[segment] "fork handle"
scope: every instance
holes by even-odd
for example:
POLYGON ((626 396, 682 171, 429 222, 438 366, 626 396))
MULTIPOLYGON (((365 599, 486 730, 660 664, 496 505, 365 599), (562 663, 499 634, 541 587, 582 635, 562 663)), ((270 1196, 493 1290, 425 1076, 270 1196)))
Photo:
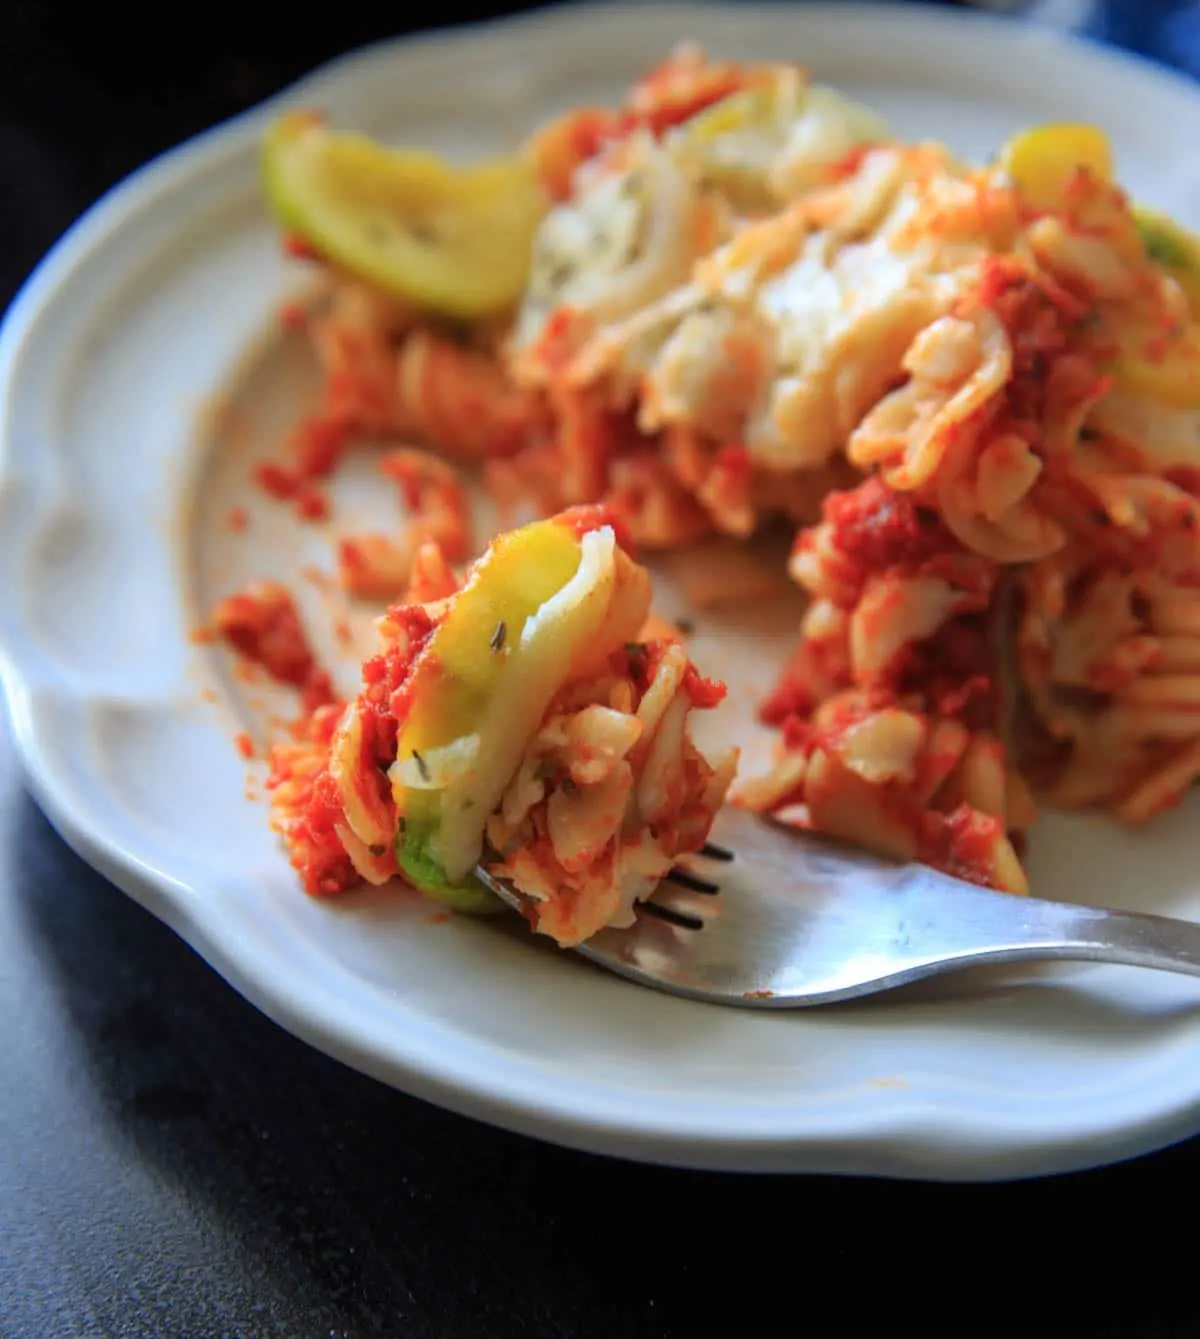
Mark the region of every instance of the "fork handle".
MULTIPOLYGON (((1056 903, 1042 903, 1038 915, 1059 926, 1061 931, 1061 957, 1124 964, 1200 976, 1200 925, 1161 916, 1068 906, 1056 903)), ((1060 956, 1050 950, 1037 956, 1060 956)))
POLYGON ((922 867, 905 880, 902 892, 905 919, 902 926, 918 958, 928 946, 931 961, 913 976, 970 965, 1047 959, 1080 960, 1129 965, 1200 976, 1200 924, 1151 914, 1122 912, 1031 898, 1018 898, 986 891, 967 893, 961 884, 922 867), (953 882, 957 903, 953 926, 946 924, 947 882, 953 882), (927 896, 929 913, 921 912, 927 896))

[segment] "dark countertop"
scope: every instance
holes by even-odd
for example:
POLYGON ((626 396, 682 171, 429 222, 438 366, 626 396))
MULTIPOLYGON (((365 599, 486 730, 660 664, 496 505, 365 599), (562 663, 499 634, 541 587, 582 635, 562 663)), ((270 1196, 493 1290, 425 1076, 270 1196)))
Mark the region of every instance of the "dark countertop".
MULTIPOLYGON (((1112 1169, 1026 1184, 962 1187, 812 1178, 743 1178, 634 1167, 538 1145, 439 1111, 357 1075, 285 1034, 250 1007, 169 932, 72 855, 24 792, 7 735, 0 724, 0 1309, 0 1339, 53 1339, 57 1336, 502 1339, 512 1336, 668 1336, 712 1332, 740 1336, 777 1312, 776 1328, 851 1335, 921 1307, 961 1334, 1196 1335, 1189 1197, 1200 1163, 1200 1141, 1112 1169), (1068 1322, 1050 1326, 1057 1304, 1033 1299, 1042 1288, 1070 1303, 1068 1322)), ((105 187, 158 150, 266 95, 322 58, 396 26, 366 11, 339 24, 335 39, 307 28, 272 31, 279 10, 221 5, 177 35, 167 6, 149 36, 166 53, 184 43, 190 58, 147 69, 99 8, 77 13, 11 2, 0 14, 0 306, 55 236, 105 187)))

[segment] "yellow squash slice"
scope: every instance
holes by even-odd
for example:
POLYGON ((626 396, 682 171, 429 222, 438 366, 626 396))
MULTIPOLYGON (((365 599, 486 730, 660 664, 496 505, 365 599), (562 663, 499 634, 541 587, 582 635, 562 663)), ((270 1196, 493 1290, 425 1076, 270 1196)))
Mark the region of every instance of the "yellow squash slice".
POLYGON ((389 774, 400 821, 396 839, 397 860, 404 875, 427 895, 460 909, 473 909, 484 896, 471 871, 481 854, 484 828, 552 700, 571 672, 633 638, 648 614, 649 578, 616 544, 613 531, 605 526, 580 535, 556 519, 536 522, 498 537, 477 563, 414 666, 410 711, 398 730, 397 759, 389 774))
POLYGON ((262 173, 268 202, 282 225, 332 264, 394 298, 451 318, 470 320, 494 314, 516 303, 527 279, 533 235, 546 207, 530 167, 520 159, 499 160, 457 169, 430 152, 386 147, 362 135, 334 132, 313 112, 290 112, 278 118, 267 131, 262 150, 262 173))
POLYGON ((1080 124, 1048 124, 1029 129, 1015 136, 1006 143, 1001 154, 1001 164, 1026 202, 1036 210, 1052 211, 1064 207, 1068 185, 1077 171, 1085 170, 1099 180, 1111 180, 1113 172, 1112 152, 1107 136, 1097 127, 1080 124))

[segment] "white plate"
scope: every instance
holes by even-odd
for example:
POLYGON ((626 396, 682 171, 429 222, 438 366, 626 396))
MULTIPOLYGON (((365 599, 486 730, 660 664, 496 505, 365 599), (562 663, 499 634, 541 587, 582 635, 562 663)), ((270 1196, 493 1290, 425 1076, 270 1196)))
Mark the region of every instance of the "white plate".
MULTIPOLYGON (((328 560, 327 536, 291 525, 280 508, 258 507, 245 537, 229 535, 223 519, 253 460, 292 413, 311 372, 301 345, 261 334, 290 278, 257 197, 255 140, 269 113, 261 109, 164 157, 111 193, 53 250, 10 311, 0 341, 0 660, 15 736, 35 792, 69 842, 112 880, 173 927, 261 1009, 319 1048, 398 1087, 460 1111, 548 1139, 629 1157, 711 1167, 986 1178, 1048 1172, 1115 1160, 1200 1129, 1200 983, 1112 967, 983 978, 836 1011, 760 1014, 698 1006, 632 987, 495 924, 435 920, 426 905, 384 894, 327 905, 303 897, 244 785, 244 770, 229 741, 247 696, 186 638, 198 610, 248 577, 328 560), (216 675, 223 704, 201 700, 216 675)), ((338 122, 462 155, 503 148, 555 109, 614 98, 655 54, 688 35, 733 58, 792 55, 892 117, 899 128, 986 155, 1017 125, 1043 119, 1097 120, 1113 134, 1124 178, 1135 192, 1200 224, 1196 88, 1138 63, 1031 29, 955 12, 839 6, 579 8, 372 49, 327 67, 283 100, 325 106, 338 122)), ((1041 893, 1200 917, 1192 804, 1145 834, 1127 835, 1101 820, 1047 820, 1034 831, 1034 878, 1041 893)))

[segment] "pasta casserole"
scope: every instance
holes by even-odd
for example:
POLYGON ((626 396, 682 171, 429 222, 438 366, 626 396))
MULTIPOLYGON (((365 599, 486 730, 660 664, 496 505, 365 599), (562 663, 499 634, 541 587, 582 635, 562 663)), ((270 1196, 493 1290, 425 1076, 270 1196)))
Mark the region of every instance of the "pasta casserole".
POLYGON ((814 82, 800 65, 728 63, 683 46, 635 84, 620 107, 581 107, 536 130, 513 156, 463 168, 332 128, 315 112, 281 116, 264 143, 264 181, 288 249, 322 277, 322 300, 290 314, 322 366, 322 399, 259 481, 304 517, 324 514, 324 485, 351 440, 385 439, 379 467, 400 484, 412 515, 406 531, 344 544, 339 569, 350 595, 391 602, 355 701, 317 704, 272 760, 275 818, 310 893, 401 877, 458 907, 482 902, 470 872, 482 857, 536 900, 538 927, 566 945, 628 918, 679 853, 698 848, 733 779, 735 750, 707 760, 689 739, 690 713, 716 706, 724 691, 691 666, 681 637, 648 637, 649 577, 631 558, 786 526, 794 534, 787 572, 808 597, 795 648, 760 710, 778 734, 771 768, 738 781, 731 798, 762 813, 1015 894, 1028 891, 1021 855, 1039 804, 1097 807, 1137 824, 1179 801, 1200 773, 1200 246, 1182 226, 1124 194, 1100 129, 1060 123, 1017 132, 987 164, 965 163, 937 141, 903 142, 875 114, 814 82), (473 564, 467 476, 482 481, 510 526, 473 564))

